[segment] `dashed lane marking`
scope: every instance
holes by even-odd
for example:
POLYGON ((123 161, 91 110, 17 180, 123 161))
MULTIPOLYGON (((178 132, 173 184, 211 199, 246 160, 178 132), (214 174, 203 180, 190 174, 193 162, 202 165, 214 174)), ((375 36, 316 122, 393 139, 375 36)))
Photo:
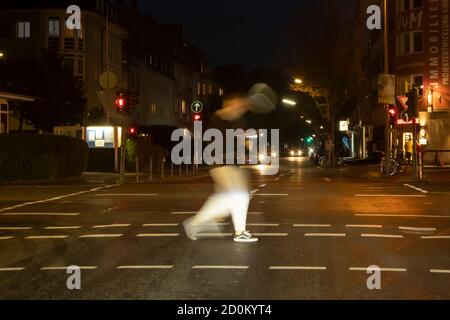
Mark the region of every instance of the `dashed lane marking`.
POLYGON ((248 212, 248 215, 262 215, 265 213, 263 212, 248 212))
MULTIPOLYGON (((39 269, 42 271, 55 271, 66 270, 70 267, 68 266, 51 266, 47 267, 43 267, 39 269)), ((81 269, 79 270, 94 270, 98 268, 97 266, 77 266, 81 269)))
POLYGON ((171 265, 130 265, 126 266, 121 266, 117 267, 117 269, 122 270, 129 270, 148 269, 171 269, 175 266, 171 265))
POLYGON ((22 271, 26 269, 25 267, 12 267, 10 268, 0 268, 0 272, 9 272, 22 271))
POLYGON ((12 231, 19 230, 30 230, 34 228, 31 227, 0 227, 0 230, 12 231))
POLYGON ((383 228, 383 226, 381 225, 373 225, 357 224, 347 224, 346 227, 349 228, 383 228))
POLYGON ((260 191, 259 189, 255 189, 250 192, 251 194, 255 194, 260 191))
POLYGON ((106 186, 94 188, 87 190, 69 194, 64 195, 46 199, 35 201, 27 202, 19 204, 9 207, 0 209, 0 213, 27 206, 37 204, 45 203, 63 199, 66 198, 81 195, 87 193, 94 192, 105 189, 110 188, 117 186, 118 185, 109 185, 107 186, 106 186))
POLYGON ((445 235, 443 236, 421 236, 421 239, 435 240, 442 239, 450 239, 450 235, 445 235))
POLYGON ((253 233, 253 235, 263 237, 287 237, 288 235, 288 233, 253 233))
POLYGON ((423 195, 415 195, 397 194, 356 194, 353 196, 358 197, 396 197, 415 198, 424 198, 427 196, 423 195))
POLYGON ((331 227, 331 224, 294 224, 293 227, 312 227, 327 228, 331 227))
POLYGON ((69 230, 80 229, 83 227, 81 226, 48 226, 43 229, 50 230, 69 230))
POLYGON ((123 234, 89 234, 87 235, 82 235, 78 237, 80 238, 118 238, 123 236, 123 234))
POLYGON ((174 215, 194 215, 198 213, 195 211, 186 211, 184 212, 172 212, 169 214, 174 215))
POLYGON ((404 184, 404 186, 408 187, 415 190, 425 194, 428 194, 429 192, 425 190, 414 186, 409 184, 404 184))
MULTIPOLYGON (((380 268, 380 271, 385 272, 405 272, 408 270, 405 268, 380 268)), ((361 271, 368 272, 366 271, 370 268, 366 267, 350 267, 349 270, 352 271, 361 271)))
POLYGON ((6 236, 4 237, 0 237, 0 240, 9 240, 15 238, 11 236, 6 236))
POLYGON ((0 215, 5 216, 77 216, 81 214, 79 213, 60 213, 40 212, 7 212, 0 215))
POLYGON ((267 184, 262 184, 258 186, 261 188, 263 188, 267 186, 267 184))
POLYGON ((191 268, 193 269, 220 269, 227 270, 225 269, 236 270, 246 270, 250 268, 250 266, 240 266, 222 265, 196 265, 191 268))
POLYGON ((98 225, 91 227, 94 228, 100 229, 103 228, 115 228, 128 227, 132 224, 111 224, 109 225, 98 225))
POLYGON ((253 194, 256 196, 289 196, 289 194, 280 194, 282 193, 278 194, 274 194, 276 193, 270 194, 271 193, 268 193, 264 194, 253 194))
POLYGON ((323 271, 327 269, 326 267, 320 266, 270 266, 269 269, 272 270, 318 270, 323 271))
POLYGON ((141 233, 143 234, 138 234, 137 237, 177 237, 181 235, 178 233, 141 233))
POLYGON ((258 226, 265 227, 279 227, 280 225, 281 224, 271 223, 247 223, 247 226, 251 226, 260 227, 258 226))
POLYGON ((432 273, 445 274, 450 274, 450 270, 440 269, 430 269, 431 274, 432 273))
POLYGON ((430 232, 438 230, 435 228, 427 228, 413 227, 399 226, 398 229, 408 231, 419 231, 430 232))
POLYGON ((305 233, 304 236, 307 237, 346 237, 346 234, 344 233, 305 233))
POLYGON ((355 214, 355 216, 364 217, 402 217, 421 218, 441 218, 450 219, 450 216, 440 215, 419 215, 401 214, 355 214))
POLYGON ((405 237, 402 235, 383 234, 361 234, 361 237, 370 238, 403 238, 405 237))
POLYGON ((141 197, 149 197, 158 196, 158 194, 140 194, 122 193, 101 193, 99 194, 95 194, 95 196, 100 197, 105 197, 120 196, 124 196, 141 197))
POLYGON ((154 223, 152 224, 144 224, 141 226, 146 227, 175 227, 180 225, 177 223, 154 223))
POLYGON ((64 239, 68 237, 67 235, 47 235, 45 236, 29 236, 25 237, 25 239, 36 240, 54 239, 64 239))

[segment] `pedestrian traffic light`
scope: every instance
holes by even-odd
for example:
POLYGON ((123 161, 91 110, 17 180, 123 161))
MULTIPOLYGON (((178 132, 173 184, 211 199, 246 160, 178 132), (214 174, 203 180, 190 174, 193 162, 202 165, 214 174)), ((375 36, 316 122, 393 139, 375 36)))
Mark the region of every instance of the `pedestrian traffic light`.
POLYGON ((195 114, 193 118, 195 122, 196 121, 201 121, 201 115, 199 114, 195 114))
POLYGON ((408 105, 408 109, 406 112, 409 116, 409 118, 413 118, 417 117, 418 103, 418 92, 417 88, 413 88, 410 92, 406 93, 406 95, 408 99, 406 103, 407 107, 408 105))
POLYGON ((395 126, 397 125, 398 117, 398 112, 397 108, 393 105, 389 105, 391 106, 388 106, 388 112, 390 120, 390 125, 395 126))
POLYGON ((119 92, 117 94, 117 99, 115 100, 116 110, 116 111, 121 113, 124 112, 127 105, 127 101, 123 93, 119 92))

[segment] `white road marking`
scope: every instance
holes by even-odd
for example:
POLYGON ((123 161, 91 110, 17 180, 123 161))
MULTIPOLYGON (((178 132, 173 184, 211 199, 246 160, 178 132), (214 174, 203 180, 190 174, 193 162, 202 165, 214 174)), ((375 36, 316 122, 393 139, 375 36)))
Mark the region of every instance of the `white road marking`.
POLYGON ((78 237, 80 238, 118 238, 123 236, 123 234, 90 234, 88 235, 82 235, 78 237))
POLYGON ((262 215, 265 213, 263 212, 248 212, 248 215, 262 215))
POLYGON ((128 227, 131 225, 129 224, 112 224, 108 225, 98 225, 91 227, 94 228, 113 228, 128 227))
POLYGON ((253 190, 249 193, 254 194, 260 191, 259 189, 255 189, 253 190))
POLYGON ((194 215, 198 213, 195 211, 187 211, 185 212, 172 212, 169 214, 174 215, 194 215))
POLYGON ((271 223, 247 223, 247 226, 256 226, 273 227, 279 227, 280 225, 281 224, 271 223))
POLYGON ((179 224, 177 223, 156 223, 152 224, 144 224, 141 226, 146 227, 172 227, 179 226, 179 224))
POLYGON ((450 239, 450 235, 446 235, 448 236, 421 236, 421 239, 428 239, 432 240, 441 239, 450 239))
POLYGON ((404 186, 411 188, 422 193, 426 194, 429 192, 425 190, 414 186, 409 184, 404 184, 404 186))
POLYGON ((271 270, 324 270, 328 269, 326 267, 318 266, 272 266, 268 268, 271 270))
POLYGON ((6 272, 21 271, 27 268, 23 267, 13 267, 11 268, 0 268, 0 272, 6 272))
POLYGON ((423 195, 414 195, 396 194, 356 194, 353 196, 358 197, 396 197, 415 198, 424 198, 427 196, 423 195))
POLYGON ((304 237, 346 237, 346 234, 344 233, 305 233, 304 237))
POLYGON ((332 179, 330 178, 322 178, 322 180, 324 180, 326 182, 332 182, 332 179))
POLYGON ((11 231, 18 230, 29 230, 33 228, 31 227, 0 227, 0 230, 7 230, 11 231))
POLYGON ((251 233, 256 236, 267 237, 287 237, 288 235, 288 233, 251 233))
POLYGON ((411 227, 400 226, 397 228, 401 230, 414 231, 435 231, 438 229, 434 228, 427 228, 411 227))
POLYGON ((258 186, 261 188, 263 188, 267 186, 267 184, 262 184, 258 186))
POLYGON ((95 196, 102 197, 122 196, 130 196, 139 197, 154 196, 158 196, 158 194, 143 194, 119 193, 112 193, 106 194, 108 193, 103 193, 101 194, 95 194, 95 196))
POLYGON ((272 194, 267 193, 265 194, 253 194, 256 196, 289 196, 289 194, 274 194, 276 193, 272 194))
POLYGON ((433 273, 448 274, 450 274, 450 270, 440 269, 430 269, 430 272, 433 273))
POLYGON ((331 224, 294 224, 293 227, 312 227, 327 228, 331 227, 331 224))
POLYGON ((196 265, 191 268, 193 269, 231 269, 242 270, 246 270, 250 268, 249 266, 233 266, 221 265, 223 266, 215 265, 208 265, 210 266, 204 265, 196 265))
POLYGON ((83 227, 79 226, 47 226, 49 227, 45 227, 44 229, 49 230, 62 230, 69 229, 67 230, 72 229, 79 229, 83 227))
POLYGON ((104 210, 102 210, 102 213, 110 212, 118 208, 120 206, 115 206, 108 208, 104 210))
POLYGON ((404 236, 403 235, 399 235, 383 234, 361 234, 361 237, 370 238, 404 238, 404 236))
POLYGON ((19 204, 9 207, 1 209, 0 208, 0 213, 11 210, 24 207, 30 205, 39 204, 54 201, 63 199, 69 197, 71 197, 87 193, 94 192, 104 189, 114 187, 117 185, 108 185, 110 186, 99 187, 87 190, 69 194, 64 195, 51 198, 42 200, 27 202, 19 204))
MULTIPOLYGON (((70 267, 68 266, 57 266, 53 267, 43 267, 39 269, 42 271, 53 271, 66 270, 70 267)), ((79 270, 94 270, 98 268, 97 266, 77 266, 81 269, 79 270)))
POLYGON ((274 181, 279 181, 281 179, 279 178, 275 178, 274 181))
POLYGON ((0 240, 9 240, 15 238, 11 236, 6 236, 4 237, 0 237, 0 240))
POLYGON ((364 217, 402 217, 421 218, 445 218, 450 219, 450 216, 438 215, 418 215, 400 214, 355 214, 355 216, 364 217))
POLYGON ((7 216, 77 216, 81 214, 79 213, 58 213, 38 212, 5 212, 7 213, 3 213, 0 215, 7 216))
MULTIPOLYGON (((408 270, 405 268, 380 268, 380 271, 385 272, 405 272, 408 270)), ((350 267, 349 270, 352 271, 361 271, 368 272, 366 271, 370 268, 366 267, 350 267)))
POLYGON ((24 238, 26 239, 64 239, 68 237, 67 235, 52 235, 50 236, 28 236, 24 238))
POLYGON ((381 225, 372 225, 356 224, 347 224, 346 227, 349 228, 383 228, 383 226, 381 225))
POLYGON ((171 269, 175 266, 171 265, 131 265, 127 266, 120 266, 116 268, 119 269, 126 269, 130 270, 141 269, 171 269))
POLYGON ((181 234, 177 233, 145 233, 141 234, 138 234, 137 237, 177 237, 181 234))

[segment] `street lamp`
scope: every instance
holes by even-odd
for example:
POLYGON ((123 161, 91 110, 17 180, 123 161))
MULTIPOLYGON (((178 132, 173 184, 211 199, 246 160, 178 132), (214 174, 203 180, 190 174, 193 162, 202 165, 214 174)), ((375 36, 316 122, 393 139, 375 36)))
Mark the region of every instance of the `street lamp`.
POLYGON ((300 79, 297 78, 293 81, 297 84, 301 84, 304 82, 300 79))
POLYGON ((2 52, 0 52, 0 59, 4 57, 4 53, 2 52))
POLYGON ((296 106, 297 103, 295 101, 288 99, 284 99, 281 101, 285 104, 293 106, 296 106))
POLYGON ((312 121, 310 120, 306 120, 306 123, 311 124, 312 124, 312 121))

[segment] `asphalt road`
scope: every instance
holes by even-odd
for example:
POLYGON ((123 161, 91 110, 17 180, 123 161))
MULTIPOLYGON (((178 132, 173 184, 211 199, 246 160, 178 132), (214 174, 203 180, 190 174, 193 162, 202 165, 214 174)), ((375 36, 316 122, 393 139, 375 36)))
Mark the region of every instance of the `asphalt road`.
POLYGON ((165 183, 130 185, 120 187, 99 181, 65 186, 0 186, 0 299, 349 299, 450 299, 450 184, 420 186, 393 182, 382 182, 351 174, 353 169, 331 170, 312 167, 307 160, 284 159, 278 176, 262 176, 255 170, 252 175, 253 194, 248 217, 248 228, 261 239, 257 244, 234 243, 231 238, 232 226, 230 221, 224 221, 225 236, 213 235, 211 239, 193 241, 186 239, 181 223, 198 209, 213 190, 211 180, 204 176, 165 183), (74 264, 81 268, 81 290, 69 290, 65 284, 69 276, 65 268, 74 264), (367 289, 367 268, 372 265, 381 267, 381 290, 367 289))

